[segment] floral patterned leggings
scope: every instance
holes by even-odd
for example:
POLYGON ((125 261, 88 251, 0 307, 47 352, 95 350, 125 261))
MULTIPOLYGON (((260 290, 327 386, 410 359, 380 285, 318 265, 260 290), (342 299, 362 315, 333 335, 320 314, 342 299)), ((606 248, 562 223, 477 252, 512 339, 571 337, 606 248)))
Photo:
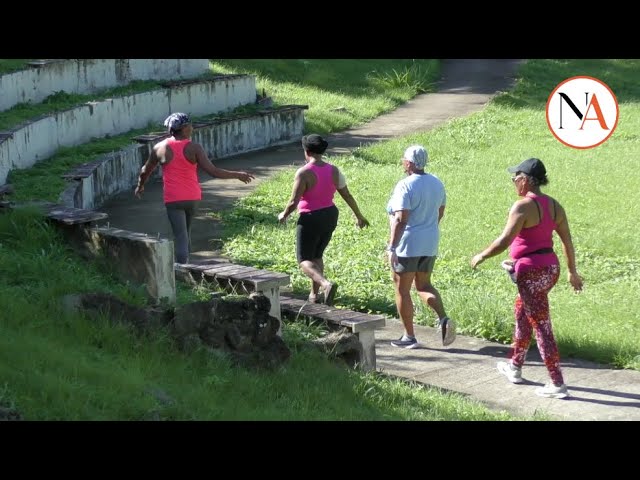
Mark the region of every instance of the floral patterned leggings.
POLYGON ((516 323, 512 346, 511 361, 515 367, 522 367, 531 341, 532 329, 535 329, 536 339, 539 352, 554 384, 559 385, 564 383, 560 365, 560 359, 551 324, 549 307, 548 294, 558 281, 560 269, 559 265, 553 265, 533 269, 518 273, 517 280, 518 294, 516 298, 514 310, 516 323))

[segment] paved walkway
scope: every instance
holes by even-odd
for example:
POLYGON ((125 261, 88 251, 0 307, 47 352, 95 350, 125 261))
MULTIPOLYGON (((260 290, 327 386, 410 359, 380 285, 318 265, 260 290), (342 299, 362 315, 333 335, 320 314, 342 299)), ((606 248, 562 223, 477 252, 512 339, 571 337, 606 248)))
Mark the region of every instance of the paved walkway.
MULTIPOLYGON (((581 360, 562 358, 563 372, 572 396, 569 400, 544 399, 534 395, 534 388, 547 382, 547 374, 535 348, 531 349, 523 372, 524 384, 512 385, 495 370, 495 363, 507 356, 508 346, 471 337, 459 336, 454 344, 446 348, 439 346, 436 329, 416 325, 416 334, 424 348, 409 350, 393 348, 388 343, 402 334, 401 321, 389 318, 385 328, 377 332, 378 369, 384 372, 464 394, 493 408, 528 415, 541 411, 559 420, 640 420, 640 372, 614 369, 581 360)), ((438 92, 419 96, 389 114, 382 116, 363 126, 329 136, 330 154, 342 154, 362 145, 430 129, 452 118, 464 116, 481 109, 497 92, 506 90, 512 86, 517 60, 456 60, 445 61, 438 92)), ((297 167, 304 163, 298 142, 291 145, 214 161, 221 168, 252 170, 257 180, 248 185, 233 180, 219 180, 202 176, 203 198, 200 214, 194 222, 192 243, 195 258, 209 256, 216 251, 216 239, 220 238, 220 224, 205 215, 231 207, 236 199, 249 193, 257 185, 281 169, 297 167)), ((147 186, 143 200, 137 200, 129 193, 117 196, 101 210, 107 213, 112 227, 171 237, 171 232, 162 203, 162 187, 159 181, 147 186)))

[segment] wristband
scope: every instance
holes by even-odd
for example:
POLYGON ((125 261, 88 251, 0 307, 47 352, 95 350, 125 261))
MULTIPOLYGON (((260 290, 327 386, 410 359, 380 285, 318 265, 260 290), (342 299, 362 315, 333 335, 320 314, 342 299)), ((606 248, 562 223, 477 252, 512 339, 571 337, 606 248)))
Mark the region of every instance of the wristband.
POLYGON ((395 253, 396 249, 396 247, 389 245, 388 245, 386 249, 388 252, 395 253))

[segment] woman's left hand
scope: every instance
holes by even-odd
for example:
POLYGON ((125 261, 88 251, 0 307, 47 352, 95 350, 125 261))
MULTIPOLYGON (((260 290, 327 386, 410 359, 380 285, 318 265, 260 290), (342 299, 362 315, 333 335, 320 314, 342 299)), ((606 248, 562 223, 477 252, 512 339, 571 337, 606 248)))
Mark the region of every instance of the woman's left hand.
POLYGON ((393 270, 393 266, 398 264, 398 259, 397 255, 395 251, 390 251, 386 250, 386 256, 389 264, 392 268, 393 270))
POLYGON ((358 218, 356 222, 357 226, 362 229, 369 226, 369 222, 366 218, 362 217, 363 218, 358 218))
POLYGON ((483 254, 476 254, 471 260, 471 265, 472 269, 474 269, 481 263, 486 259, 481 255, 483 254))

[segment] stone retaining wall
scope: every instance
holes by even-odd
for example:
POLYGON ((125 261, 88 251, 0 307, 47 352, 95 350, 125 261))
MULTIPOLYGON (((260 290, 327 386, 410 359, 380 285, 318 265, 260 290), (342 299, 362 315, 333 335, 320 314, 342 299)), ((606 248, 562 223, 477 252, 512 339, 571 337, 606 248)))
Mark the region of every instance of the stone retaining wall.
POLYGON ((0 185, 5 183, 10 170, 29 168, 39 161, 49 158, 61 147, 77 146, 88 142, 93 138, 102 138, 108 135, 118 135, 134 129, 157 126, 172 112, 181 111, 194 116, 202 116, 230 111, 242 105, 253 104, 256 100, 255 77, 248 75, 227 75, 204 81, 185 81, 170 87, 133 95, 93 102, 71 109, 44 116, 17 126, 10 131, 0 133, 0 185))
POLYGON ((37 62, 32 67, 0 76, 0 111, 7 110, 20 103, 39 103, 47 97, 59 91, 78 94, 90 94, 101 90, 125 85, 136 80, 168 80, 182 78, 193 78, 210 72, 209 59, 68 59, 37 62))
MULTIPOLYGON (((194 124, 193 140, 203 145, 211 159, 221 158, 289 143, 301 140, 304 130, 304 111, 308 106, 291 105, 262 111, 252 115, 247 115, 194 124)), ((133 189, 137 181, 140 170, 147 158, 150 146, 165 138, 165 135, 145 135, 140 138, 141 144, 129 146, 119 151, 102 156, 94 161, 78 166, 64 176, 71 182, 61 195, 59 201, 62 205, 89 210, 99 208, 111 197, 125 190, 133 189)))

